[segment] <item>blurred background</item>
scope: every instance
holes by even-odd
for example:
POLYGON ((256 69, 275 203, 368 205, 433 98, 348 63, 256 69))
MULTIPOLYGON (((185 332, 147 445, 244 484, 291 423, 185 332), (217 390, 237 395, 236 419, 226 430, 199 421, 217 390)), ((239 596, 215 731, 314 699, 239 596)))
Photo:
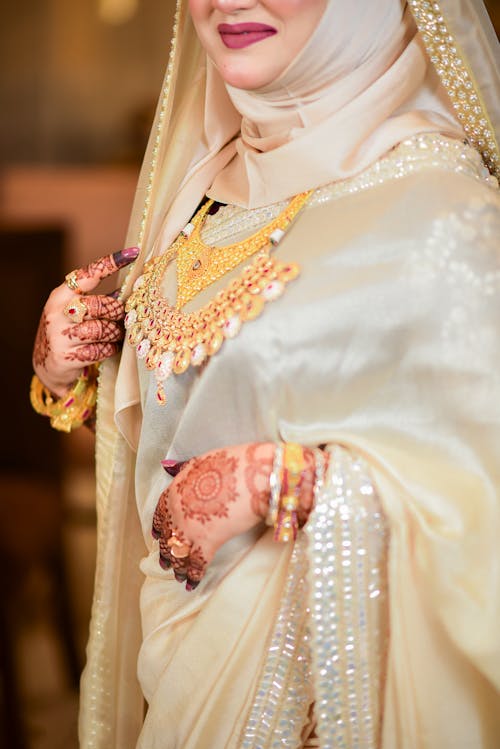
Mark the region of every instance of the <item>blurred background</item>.
MULTIPOLYGON (((84 428, 66 437, 52 431, 45 419, 33 414, 27 400, 31 375, 31 349, 40 311, 49 290, 71 269, 123 245, 135 184, 168 54, 174 0, 19 0, 1 5, 0 18, 0 246, 3 283, 0 298, 0 340, 3 354, 0 372, 4 427, 0 435, 0 747, 15 749, 76 749, 77 682, 83 665, 93 585, 96 524, 94 505, 93 435, 84 428)), ((489 12, 500 30, 500 0, 488 0, 489 12)))
POLYGON ((0 5, 0 251, 3 282, 0 303, 2 361, 0 379, 3 407, 3 429, 0 433, 0 748, 13 749, 76 749, 77 686, 85 654, 93 583, 96 525, 94 503, 93 436, 85 427, 68 436, 53 432, 47 421, 30 410, 28 396, 31 373, 31 350, 40 311, 50 289, 61 282, 66 272, 92 259, 123 246, 136 181, 168 56, 175 0, 18 0, 0 5))

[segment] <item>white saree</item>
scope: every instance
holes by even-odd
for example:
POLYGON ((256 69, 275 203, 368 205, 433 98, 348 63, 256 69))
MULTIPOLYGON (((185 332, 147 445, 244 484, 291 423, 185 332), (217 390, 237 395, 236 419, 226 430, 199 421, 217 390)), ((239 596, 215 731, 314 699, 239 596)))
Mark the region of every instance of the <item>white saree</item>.
MULTIPOLYGON (((222 348, 201 373, 189 371, 168 381, 166 407, 156 405, 154 379, 126 346, 120 362, 110 362, 101 375, 98 421, 99 556, 88 663, 82 686, 81 741, 84 749, 225 749, 308 746, 387 749, 496 749, 500 734, 500 462, 500 349, 497 328, 500 315, 499 192, 476 151, 459 141, 430 134, 411 138, 357 177, 318 189, 277 251, 281 258, 299 263, 302 272, 283 295, 222 348), (158 565, 158 548, 150 533, 153 510, 168 479, 159 462, 164 458, 185 459, 225 445, 278 439, 331 447, 332 460, 308 525, 294 548, 275 544, 264 527, 234 539, 221 549, 196 592, 189 593, 158 565), (313 702, 316 739, 309 739, 313 702)), ((250 233, 280 207, 222 210, 204 230, 208 242, 223 244, 250 233)), ((187 310, 199 307, 229 282, 228 275, 187 304, 187 310)), ((174 267, 166 273, 164 294, 175 299, 174 267)), ((154 215, 140 230, 153 235, 164 219, 154 215)))

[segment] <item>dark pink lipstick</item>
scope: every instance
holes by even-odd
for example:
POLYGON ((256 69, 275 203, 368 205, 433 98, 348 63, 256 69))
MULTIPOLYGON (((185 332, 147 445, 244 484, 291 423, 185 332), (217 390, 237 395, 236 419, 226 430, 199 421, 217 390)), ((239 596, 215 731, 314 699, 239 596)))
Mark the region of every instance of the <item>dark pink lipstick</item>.
POLYGON ((278 32, 274 27, 258 23, 240 23, 238 24, 220 24, 217 28, 223 42, 225 46, 231 49, 241 49, 274 35, 278 32))

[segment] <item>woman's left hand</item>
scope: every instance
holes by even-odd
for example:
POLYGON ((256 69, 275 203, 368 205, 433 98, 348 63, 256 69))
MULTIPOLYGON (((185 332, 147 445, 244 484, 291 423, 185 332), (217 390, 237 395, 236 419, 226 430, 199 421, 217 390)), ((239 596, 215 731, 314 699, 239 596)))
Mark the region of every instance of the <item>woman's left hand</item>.
POLYGON ((173 568, 177 581, 186 583, 186 590, 193 590, 205 574, 206 568, 219 548, 227 541, 259 524, 267 515, 269 499, 269 480, 274 456, 275 446, 271 443, 252 443, 215 450, 188 461, 160 497, 153 519, 153 535, 159 539, 160 553, 160 564, 165 568, 173 568))

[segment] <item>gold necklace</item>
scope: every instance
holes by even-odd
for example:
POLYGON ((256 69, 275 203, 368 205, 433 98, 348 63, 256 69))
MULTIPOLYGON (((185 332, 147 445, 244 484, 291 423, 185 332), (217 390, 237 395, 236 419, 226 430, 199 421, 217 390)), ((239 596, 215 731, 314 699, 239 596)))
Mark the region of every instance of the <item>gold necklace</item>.
POLYGON ((218 292, 213 300, 195 312, 184 313, 179 302, 173 307, 162 294, 161 285, 167 267, 177 254, 177 259, 183 254, 192 260, 193 254, 187 249, 193 234, 193 226, 197 233, 195 246, 198 251, 202 244, 199 236, 208 208, 203 206, 191 223, 180 234, 168 251, 146 263, 143 273, 136 281, 126 305, 125 324, 128 342, 135 347, 138 358, 144 359, 147 368, 155 371, 157 386, 157 400, 160 405, 166 404, 164 383, 171 373, 182 374, 191 366, 199 366, 218 351, 226 339, 234 338, 239 332, 243 323, 254 319, 260 315, 266 303, 273 301, 281 296, 287 283, 295 279, 300 271, 298 264, 278 261, 270 255, 271 249, 278 244, 285 232, 313 191, 308 191, 295 197, 276 219, 243 242, 216 249, 227 250, 219 255, 216 265, 206 270, 203 275, 205 286, 200 286, 200 277, 193 286, 188 280, 189 291, 180 288, 177 295, 182 299, 192 298, 201 290, 254 253, 254 258, 224 290, 218 292))
POLYGON ((269 242, 277 243, 304 204, 306 194, 302 193, 294 197, 280 214, 269 224, 243 241, 220 247, 205 244, 201 238, 201 231, 208 213, 213 203, 212 199, 205 203, 191 222, 187 224, 182 233, 183 238, 177 251, 177 280, 178 290, 176 307, 180 308, 190 301, 202 290, 219 279, 242 262, 266 246, 269 242))

